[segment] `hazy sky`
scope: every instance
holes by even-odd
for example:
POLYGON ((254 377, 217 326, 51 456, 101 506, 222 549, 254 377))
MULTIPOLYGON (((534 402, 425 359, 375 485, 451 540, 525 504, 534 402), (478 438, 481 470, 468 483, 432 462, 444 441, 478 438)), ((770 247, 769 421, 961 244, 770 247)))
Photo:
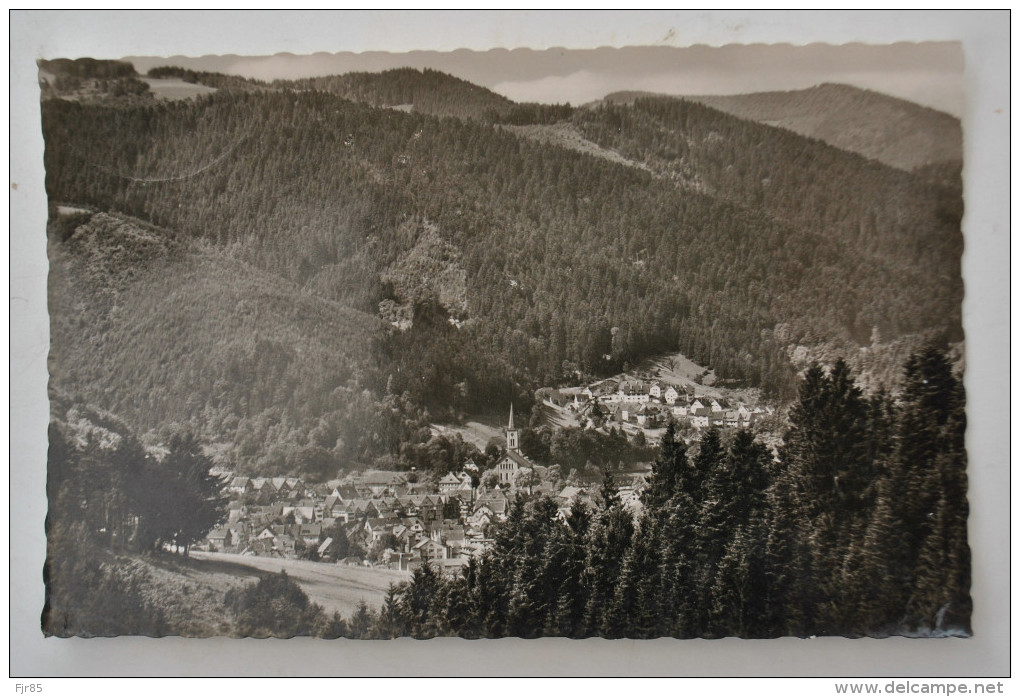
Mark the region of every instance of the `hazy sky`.
POLYGON ((156 58, 152 57, 129 57, 140 71, 167 63, 270 80, 363 71, 377 71, 395 67, 435 68, 484 86, 517 101, 586 103, 618 90, 643 90, 672 94, 730 94, 777 90, 800 89, 826 82, 846 83, 900 97, 959 116, 963 114, 963 52, 959 43, 948 42, 880 44, 810 44, 805 46, 752 44, 720 46, 603 48, 590 50, 552 48, 539 51, 529 49, 437 52, 433 51, 341 53, 283 54, 262 57, 220 56, 156 58))

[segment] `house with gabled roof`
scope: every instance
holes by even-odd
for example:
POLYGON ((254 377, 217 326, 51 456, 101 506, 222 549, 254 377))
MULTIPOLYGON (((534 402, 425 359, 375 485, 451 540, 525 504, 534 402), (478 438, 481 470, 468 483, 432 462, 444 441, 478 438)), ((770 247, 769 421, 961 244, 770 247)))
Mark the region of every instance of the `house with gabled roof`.
POLYGON ((496 486, 491 489, 480 489, 477 493, 476 500, 501 499, 506 500, 510 499, 505 490, 497 484, 496 486))
POLYGON ((326 497, 322 505, 322 513, 324 517, 336 517, 335 513, 338 513, 345 508, 343 501, 337 496, 331 495, 326 497))
POLYGON ((406 484, 406 474, 397 471, 375 470, 368 470, 359 477, 356 485, 359 489, 367 487, 371 491, 373 496, 382 496, 388 493, 392 493, 397 488, 406 484))
POLYGON ((366 520, 364 528, 372 543, 376 542, 391 532, 393 525, 392 521, 381 518, 370 518, 366 520))
POLYGON ((231 481, 228 490, 232 493, 242 495, 250 492, 252 489, 251 479, 247 477, 234 477, 231 481))
POLYGON ((692 426, 699 429, 708 428, 711 424, 713 412, 709 407, 703 406, 696 408, 692 405, 689 415, 690 421, 692 426))
POLYGON ((424 495, 420 497, 416 497, 418 502, 415 508, 417 516, 426 522, 442 519, 443 499, 438 495, 424 495))
POLYGON ((438 530, 440 541, 447 545, 448 547, 456 543, 461 543, 466 537, 466 529, 464 525, 458 524, 447 525, 438 530))
POLYGON ((634 419, 637 424, 642 427, 653 427, 659 423, 660 418, 658 409, 652 405, 648 404, 643 404, 634 412, 634 419))
POLYGON ((267 539, 253 539, 248 544, 240 553, 244 556, 274 556, 274 549, 273 538, 267 539))
MULTIPOLYGON (((371 510, 373 514, 378 512, 370 505, 371 501, 368 499, 353 499, 347 502, 347 511, 351 518, 358 518, 368 516, 371 510)), ((370 517, 375 517, 374 515, 370 517)))
POLYGON ((426 538, 415 544, 411 552, 424 562, 430 562, 447 558, 447 549, 445 545, 431 538, 426 538))
POLYGON ((500 521, 505 520, 509 504, 508 500, 504 498, 495 498, 495 497, 477 501, 475 505, 475 512, 484 506, 491 512, 495 519, 500 521))
POLYGON ((474 511, 471 515, 466 518, 466 522, 469 528, 483 532, 490 526, 495 518, 495 514, 486 506, 482 506, 474 511))
POLYGON ((620 383, 618 394, 619 394, 619 401, 626 403, 645 403, 650 401, 650 397, 647 386, 641 381, 626 381, 620 383))
POLYGON ((322 525, 318 523, 309 523, 305 524, 295 524, 289 531, 292 536, 296 539, 300 539, 308 545, 318 545, 320 536, 322 531, 322 525))
POLYGON ((294 537, 285 533, 276 536, 273 541, 274 551, 281 556, 288 557, 293 557, 296 550, 296 541, 294 537))
POLYGON ((675 387, 671 385, 664 390, 662 394, 665 402, 670 405, 674 405, 679 398, 680 394, 675 387))
POLYGON ((407 518, 401 519, 401 524, 413 533, 418 534, 422 534, 426 532, 426 527, 424 523, 420 518, 414 517, 409 517, 407 518))
POLYGON ((228 502, 227 507, 228 518, 231 522, 239 520, 248 516, 248 508, 241 500, 232 500, 228 502))
POLYGON ((360 497, 356 487, 349 484, 342 486, 333 488, 333 494, 339 497, 343 501, 351 501, 360 497))
POLYGON ((221 526, 213 529, 208 533, 207 538, 210 551, 221 552, 233 545, 233 536, 231 530, 225 526, 221 526))
POLYGON ((453 472, 448 473, 439 480, 438 485, 441 492, 446 493, 457 489, 460 485, 460 479, 453 472))

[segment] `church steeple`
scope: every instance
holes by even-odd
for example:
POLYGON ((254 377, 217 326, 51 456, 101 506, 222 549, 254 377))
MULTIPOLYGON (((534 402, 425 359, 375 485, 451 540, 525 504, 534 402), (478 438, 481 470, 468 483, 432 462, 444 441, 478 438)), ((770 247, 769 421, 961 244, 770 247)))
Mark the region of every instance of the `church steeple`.
POLYGON ((513 405, 511 402, 510 409, 510 413, 508 426, 506 431, 507 449, 510 452, 519 452, 519 434, 517 430, 514 426, 513 413, 513 405))

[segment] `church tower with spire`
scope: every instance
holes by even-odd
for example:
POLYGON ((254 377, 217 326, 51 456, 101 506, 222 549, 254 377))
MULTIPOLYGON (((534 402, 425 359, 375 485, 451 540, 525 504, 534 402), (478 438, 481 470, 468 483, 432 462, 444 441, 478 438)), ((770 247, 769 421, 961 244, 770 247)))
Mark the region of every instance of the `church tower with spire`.
POLYGON ((513 409, 513 405, 511 402, 510 409, 510 413, 508 426, 506 430, 506 434, 507 448, 508 452, 520 452, 519 439, 519 431, 514 427, 513 409))
POLYGON ((506 451, 496 463, 493 468, 498 476, 500 484, 516 488, 516 482, 519 475, 524 471, 533 472, 534 465, 520 450, 519 430, 514 426, 513 407, 511 402, 509 421, 505 431, 506 435, 506 451))

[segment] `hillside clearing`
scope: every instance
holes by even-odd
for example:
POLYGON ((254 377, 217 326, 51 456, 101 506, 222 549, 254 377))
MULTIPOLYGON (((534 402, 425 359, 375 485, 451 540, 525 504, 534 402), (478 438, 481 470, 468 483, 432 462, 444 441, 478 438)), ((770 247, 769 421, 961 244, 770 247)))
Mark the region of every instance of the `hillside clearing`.
POLYGON ((630 160, 614 150, 606 148, 585 138, 574 124, 558 123, 551 125, 506 126, 509 130, 542 143, 548 143, 607 160, 614 163, 650 172, 652 171, 646 164, 630 160))
POLYGON ((144 77, 143 80, 148 83, 152 92, 157 98, 169 100, 181 100, 212 93, 217 91, 216 89, 205 85, 187 82, 178 78, 169 78, 165 79, 144 77))
POLYGON ((452 425, 432 424, 431 429, 434 434, 451 437, 455 434, 461 435, 464 441, 473 445, 483 452, 492 438, 503 438, 503 428, 475 421, 469 421, 462 425, 452 425))

